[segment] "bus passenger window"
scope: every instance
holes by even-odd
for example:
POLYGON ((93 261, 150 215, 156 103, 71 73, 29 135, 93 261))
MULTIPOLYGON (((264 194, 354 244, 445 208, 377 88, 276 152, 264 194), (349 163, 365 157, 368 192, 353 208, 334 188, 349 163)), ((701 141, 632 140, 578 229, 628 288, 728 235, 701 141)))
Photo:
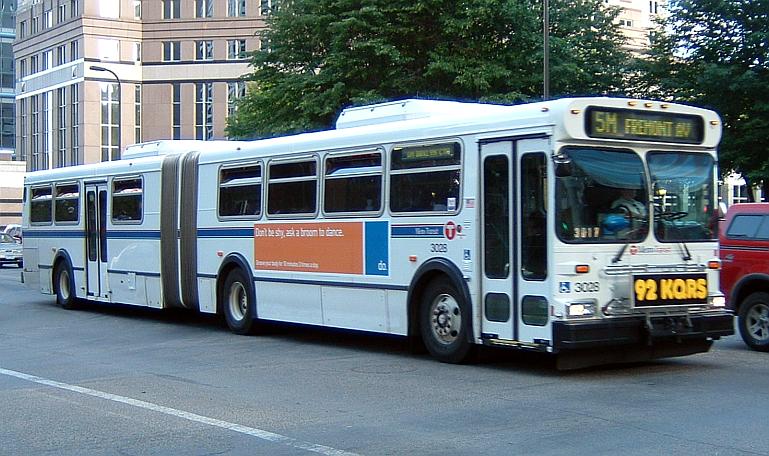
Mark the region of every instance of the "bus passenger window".
POLYGON ((52 191, 51 186, 41 187, 31 189, 30 220, 33 223, 50 223, 52 219, 52 191))
POLYGON ((310 215, 315 213, 317 208, 317 164, 316 159, 301 161, 269 164, 269 177, 267 203, 267 211, 269 215, 290 215, 305 214, 310 215))
POLYGON ((233 217, 258 218, 261 214, 262 176, 260 164, 222 169, 220 175, 218 206, 218 213, 220 217, 233 217))
POLYGON ((55 187, 56 191, 55 202, 55 222, 77 222, 79 218, 79 188, 78 184, 74 183, 75 184, 59 185, 55 187))
POLYGON ((141 221, 143 209, 143 190, 141 178, 132 178, 130 179, 117 179, 113 180, 112 202, 112 221, 116 223, 134 222, 141 221))
POLYGON ((380 152, 372 153, 330 157, 325 160, 324 195, 324 212, 331 213, 378 212, 381 208, 382 180, 382 156, 380 152))
POLYGON ((461 149, 459 143, 448 143, 435 145, 394 148, 392 152, 390 187, 390 208, 392 212, 454 212, 459 208, 461 167, 461 149))
POLYGON ((520 181, 521 189, 521 215, 522 219, 521 238, 521 275, 528 280, 544 280, 547 275, 547 255, 546 204, 547 188, 545 155, 541 153, 523 155, 521 159, 520 181))

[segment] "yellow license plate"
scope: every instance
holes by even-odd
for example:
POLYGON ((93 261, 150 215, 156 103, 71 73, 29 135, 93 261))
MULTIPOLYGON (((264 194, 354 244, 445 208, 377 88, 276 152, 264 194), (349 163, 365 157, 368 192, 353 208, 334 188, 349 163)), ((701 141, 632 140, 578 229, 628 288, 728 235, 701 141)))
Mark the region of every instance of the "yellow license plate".
POLYGON ((701 304, 707 302, 708 290, 707 278, 705 273, 697 273, 695 274, 648 274, 634 275, 632 279, 634 303, 634 307, 701 304))

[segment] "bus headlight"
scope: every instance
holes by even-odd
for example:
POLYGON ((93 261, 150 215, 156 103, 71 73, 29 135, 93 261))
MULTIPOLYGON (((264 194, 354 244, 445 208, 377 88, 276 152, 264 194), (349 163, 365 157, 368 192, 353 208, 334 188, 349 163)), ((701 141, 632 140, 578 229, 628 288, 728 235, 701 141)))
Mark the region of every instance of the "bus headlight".
POLYGON ((586 317, 591 317, 595 315, 596 307, 596 303, 593 301, 580 301, 567 304, 567 312, 566 313, 569 318, 586 317))
POLYGON ((726 303, 725 298, 725 296, 721 294, 722 295, 714 295, 709 297, 710 305, 712 307, 725 307, 726 303))

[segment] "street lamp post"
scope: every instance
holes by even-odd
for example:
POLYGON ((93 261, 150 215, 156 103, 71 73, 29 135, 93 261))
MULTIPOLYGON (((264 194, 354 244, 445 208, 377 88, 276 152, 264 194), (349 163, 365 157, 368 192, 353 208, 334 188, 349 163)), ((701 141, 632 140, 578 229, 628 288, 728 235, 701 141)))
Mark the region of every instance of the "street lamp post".
MULTIPOLYGON (((117 118, 117 137, 118 159, 122 154, 121 146, 122 142, 122 124, 121 120, 122 112, 121 80, 115 72, 107 68, 99 66, 93 65, 89 68, 94 71, 104 72, 108 72, 116 79, 117 83, 117 99, 118 103, 117 118)), ((109 161, 113 159, 110 153, 109 161)))

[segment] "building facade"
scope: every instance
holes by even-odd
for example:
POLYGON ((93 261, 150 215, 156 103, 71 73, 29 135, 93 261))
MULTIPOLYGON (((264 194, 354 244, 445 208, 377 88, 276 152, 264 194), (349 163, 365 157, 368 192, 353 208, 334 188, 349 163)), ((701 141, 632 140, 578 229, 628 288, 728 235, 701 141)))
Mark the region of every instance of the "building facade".
POLYGON ((34 170, 119 159, 126 145, 160 139, 225 139, 226 117, 233 111, 235 100, 245 94, 245 84, 241 77, 249 72, 246 53, 260 47, 259 33, 275 0, 19 0, 16 21, 16 40, 13 46, 16 65, 16 155, 27 162, 27 170, 34 170))
POLYGON ((16 0, 0 0, 0 161, 14 159, 15 139, 15 105, 15 80, 13 51, 12 46, 15 39, 15 22, 16 0))
POLYGON ((658 17, 665 17, 667 13, 667 0, 603 0, 607 5, 620 7, 621 11, 618 17, 620 28, 628 40, 627 46, 631 51, 642 54, 648 50, 650 45, 650 31, 654 30, 657 26, 656 21, 658 17))
POLYGON ((20 161, 0 160, 0 226, 5 226, 9 224, 20 224, 22 220, 22 195, 25 170, 25 163, 20 161))

